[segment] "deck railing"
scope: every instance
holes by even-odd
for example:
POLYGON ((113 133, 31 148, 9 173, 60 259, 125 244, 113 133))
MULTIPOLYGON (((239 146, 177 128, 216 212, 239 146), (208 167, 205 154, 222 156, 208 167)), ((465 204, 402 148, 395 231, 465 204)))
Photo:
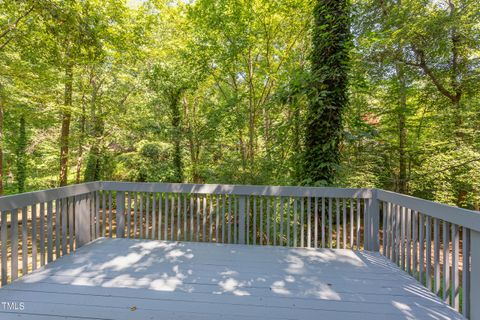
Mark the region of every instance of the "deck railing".
POLYGON ((263 186, 104 182, 94 182, 50 190, 0 197, 1 284, 4 285, 22 276, 54 260, 99 237, 115 237, 260 245, 363 250, 378 251, 466 316, 477 320, 480 315, 480 213, 377 189, 353 189, 263 186))

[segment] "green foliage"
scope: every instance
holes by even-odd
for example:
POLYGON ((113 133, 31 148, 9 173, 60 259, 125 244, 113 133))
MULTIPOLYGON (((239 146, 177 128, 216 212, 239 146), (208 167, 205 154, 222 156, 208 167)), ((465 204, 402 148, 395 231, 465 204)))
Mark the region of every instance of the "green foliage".
POLYGON ((59 185, 61 114, 70 113, 71 121, 68 143, 68 182, 106 180, 292 185, 299 184, 325 184, 349 187, 378 187, 412 194, 426 198, 479 209, 480 120, 479 65, 480 2, 472 0, 427 1, 322 1, 298 0, 278 1, 256 0, 139 1, 135 7, 123 0, 41 1, 0 1, 0 92, 4 109, 2 178, 7 193, 55 187, 59 185), (65 104, 66 70, 68 65, 72 65, 72 102, 65 104), (24 116, 26 136, 20 135, 20 120, 24 116))

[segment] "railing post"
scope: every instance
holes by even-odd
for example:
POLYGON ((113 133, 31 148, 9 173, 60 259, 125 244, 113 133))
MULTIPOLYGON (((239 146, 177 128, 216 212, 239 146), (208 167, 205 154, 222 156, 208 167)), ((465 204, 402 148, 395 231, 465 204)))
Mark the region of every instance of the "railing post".
POLYGON ((469 285, 470 293, 470 315, 469 319, 474 320, 480 320, 480 260, 480 232, 474 230, 470 230, 470 252, 471 258, 470 287, 469 285))
POLYGON ((125 192, 121 192, 117 191, 116 196, 116 225, 117 223, 116 236, 118 238, 124 238, 125 236, 125 192))
POLYGON ((245 244, 245 219, 246 213, 245 215, 246 201, 246 196, 242 195, 243 196, 239 196, 239 231, 238 229, 239 235, 239 244, 245 244))
POLYGON ((379 223, 380 209, 379 202, 377 196, 377 190, 372 188, 372 197, 368 204, 368 219, 367 225, 368 229, 367 242, 369 242, 365 244, 367 250, 374 251, 379 251, 379 223))
POLYGON ((83 194, 75 197, 76 201, 75 212, 76 210, 76 221, 77 219, 76 228, 76 249, 86 244, 91 241, 90 232, 91 221, 90 220, 90 213, 87 198, 87 194, 83 194))

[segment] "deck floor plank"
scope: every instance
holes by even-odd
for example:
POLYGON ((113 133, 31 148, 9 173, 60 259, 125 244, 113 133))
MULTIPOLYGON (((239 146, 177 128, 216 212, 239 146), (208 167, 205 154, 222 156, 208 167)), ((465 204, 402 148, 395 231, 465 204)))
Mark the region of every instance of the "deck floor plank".
POLYGON ((0 319, 255 319, 311 319, 324 317, 334 319, 464 319, 460 315, 408 275, 378 253, 330 249, 306 249, 258 246, 233 245, 124 239, 107 239, 101 238, 71 253, 0 289, 0 301, 24 302, 24 310, 0 310, 0 319))

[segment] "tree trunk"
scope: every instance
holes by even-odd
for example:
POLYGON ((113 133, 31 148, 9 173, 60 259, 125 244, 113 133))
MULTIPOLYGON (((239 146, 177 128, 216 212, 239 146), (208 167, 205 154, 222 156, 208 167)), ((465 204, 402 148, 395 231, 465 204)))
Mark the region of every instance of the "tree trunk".
POLYGON ((26 172, 26 151, 27 143, 26 128, 25 119, 24 115, 21 115, 19 123, 19 131, 18 135, 16 155, 17 173, 17 189, 19 193, 25 192, 25 187, 27 175, 26 172))
POLYGON ((68 170, 69 138, 70 132, 71 112, 73 89, 73 63, 69 60, 66 65, 65 72, 65 80, 64 103, 64 109, 62 112, 61 126, 60 145, 60 186, 64 186, 67 185, 68 179, 68 170))
POLYGON ((77 162, 76 169, 76 183, 79 184, 81 179, 81 173, 83 158, 83 152, 85 135, 86 119, 85 111, 85 106, 83 103, 82 108, 82 113, 80 121, 80 134, 78 148, 77 162))
POLYGON ((309 94, 309 104, 306 125, 304 163, 304 182, 309 184, 332 185, 334 181, 339 164, 339 147, 342 134, 342 113, 348 103, 347 87, 348 77, 348 65, 351 37, 350 32, 349 9, 348 0, 317 0, 314 11, 314 25, 312 37, 313 46, 311 62, 312 68, 311 90, 309 94))
POLYGON ((400 193, 407 193, 407 159, 406 155, 407 135, 406 120, 407 102, 406 83, 406 79, 404 71, 404 67, 402 63, 397 63, 396 68, 398 80, 399 88, 399 106, 397 114, 398 116, 398 124, 399 146, 399 177, 398 181, 397 190, 400 193))
POLYGON ((180 102, 181 92, 175 92, 171 97, 170 105, 172 114, 172 128, 173 126, 172 135, 172 141, 174 146, 173 163, 176 173, 175 172, 174 182, 183 182, 183 166, 181 148, 181 141, 182 137, 181 122, 180 102))

